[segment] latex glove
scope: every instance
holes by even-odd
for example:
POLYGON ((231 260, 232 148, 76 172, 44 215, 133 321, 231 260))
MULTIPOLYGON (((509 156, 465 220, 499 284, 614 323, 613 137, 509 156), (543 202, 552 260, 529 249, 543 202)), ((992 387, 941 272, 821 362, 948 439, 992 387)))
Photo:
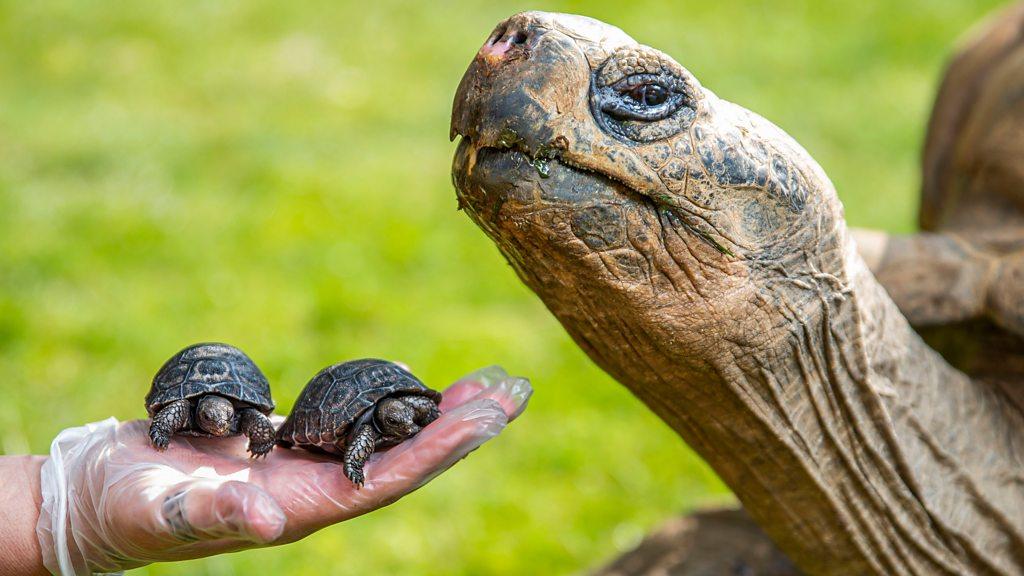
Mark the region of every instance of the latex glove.
POLYGON ((497 434, 524 409, 533 390, 525 378, 512 377, 496 366, 469 375, 446 389, 441 406, 442 416, 404 443, 373 455, 366 466, 366 485, 359 490, 343 475, 340 461, 299 449, 275 448, 266 459, 253 460, 247 457, 245 437, 203 438, 175 436, 166 452, 158 452, 149 445, 148 419, 119 423, 114 419, 65 430, 55 440, 41 474, 43 503, 37 529, 46 567, 56 575, 76 575, 123 570, 153 562, 197 558, 235 550, 292 542, 326 526, 381 508, 414 491, 497 434))

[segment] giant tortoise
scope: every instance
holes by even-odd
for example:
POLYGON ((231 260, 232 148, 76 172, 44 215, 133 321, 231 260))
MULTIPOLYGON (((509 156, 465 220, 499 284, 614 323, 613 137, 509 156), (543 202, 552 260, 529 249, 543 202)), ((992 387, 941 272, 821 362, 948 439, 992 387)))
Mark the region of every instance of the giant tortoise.
POLYGON ((580 16, 527 12, 499 23, 473 60, 456 93, 450 135, 459 140, 452 173, 460 205, 595 362, 633 392, 698 451, 733 490, 751 517, 802 571, 817 574, 1024 574, 1024 344, 1024 272, 1024 47, 1019 6, 998 18, 954 60, 941 89, 928 135, 921 221, 927 232, 902 239, 868 232, 861 237, 862 257, 834 187, 820 166, 792 137, 759 115, 718 97, 672 57, 636 41, 615 27, 580 16))

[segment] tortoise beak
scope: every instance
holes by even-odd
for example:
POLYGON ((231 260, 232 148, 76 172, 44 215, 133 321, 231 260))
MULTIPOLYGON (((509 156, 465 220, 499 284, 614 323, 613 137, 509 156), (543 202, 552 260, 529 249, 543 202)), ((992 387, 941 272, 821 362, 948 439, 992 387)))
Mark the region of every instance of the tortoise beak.
POLYGON ((456 91, 449 135, 452 140, 460 135, 472 141, 477 149, 485 147, 509 148, 515 146, 534 152, 553 139, 557 130, 564 129, 582 98, 585 103, 590 83, 590 58, 603 58, 609 49, 635 42, 619 29, 586 17, 540 12, 523 12, 499 23, 472 60, 456 91))
POLYGON ((512 17, 498 24, 471 62, 458 87, 453 108, 450 137, 453 141, 460 134, 481 146, 497 146, 503 132, 528 133, 525 126, 516 127, 516 123, 508 120, 531 118, 531 125, 540 119, 549 119, 544 105, 533 93, 533 89, 546 82, 551 72, 551 50, 539 46, 547 31, 536 14, 524 13, 512 17))

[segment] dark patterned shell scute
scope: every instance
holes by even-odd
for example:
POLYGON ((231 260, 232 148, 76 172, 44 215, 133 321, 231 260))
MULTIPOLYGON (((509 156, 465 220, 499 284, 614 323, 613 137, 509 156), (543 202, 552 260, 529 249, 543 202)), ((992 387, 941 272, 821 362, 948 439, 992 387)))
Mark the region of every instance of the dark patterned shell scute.
POLYGON ((168 403, 185 398, 194 398, 210 392, 249 404, 265 413, 270 413, 274 408, 268 381, 253 361, 240 350, 230 345, 217 343, 204 343, 190 346, 177 353, 164 364, 154 378, 151 389, 146 398, 146 405, 151 416, 168 403))
POLYGON ((298 398, 290 415, 279 431, 279 439, 301 445, 315 445, 331 451, 334 443, 345 438, 351 424, 385 397, 415 394, 426 396, 439 404, 442 394, 429 388, 407 370, 392 362, 376 359, 363 359, 336 364, 321 370, 306 386, 298 398))

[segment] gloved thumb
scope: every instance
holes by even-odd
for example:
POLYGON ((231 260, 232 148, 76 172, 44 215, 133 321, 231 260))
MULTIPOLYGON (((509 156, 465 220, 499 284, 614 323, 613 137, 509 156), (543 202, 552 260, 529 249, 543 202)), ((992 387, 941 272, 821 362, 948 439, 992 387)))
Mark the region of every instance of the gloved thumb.
POLYGON ((217 540, 223 539, 248 541, 257 544, 267 544, 277 539, 285 529, 286 516, 274 499, 262 489, 252 484, 238 481, 192 480, 171 488, 167 491, 160 510, 161 517, 170 536, 183 542, 217 540))

